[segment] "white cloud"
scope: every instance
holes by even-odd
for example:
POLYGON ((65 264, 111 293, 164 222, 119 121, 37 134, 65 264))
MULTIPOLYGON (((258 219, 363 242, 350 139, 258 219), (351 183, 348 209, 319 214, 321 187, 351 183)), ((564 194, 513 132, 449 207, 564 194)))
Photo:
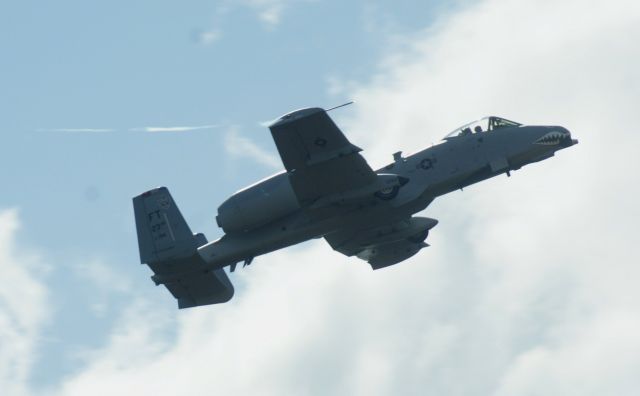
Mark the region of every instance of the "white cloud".
POLYGON ((206 30, 201 30, 194 32, 194 37, 196 42, 205 46, 209 46, 215 43, 221 39, 222 35, 221 31, 217 29, 210 29, 206 30))
POLYGON ((280 23, 283 11, 287 5, 287 0, 243 0, 243 3, 254 10, 257 14, 259 18, 267 27, 272 28, 276 27, 280 23))
POLYGON ((308 3, 316 0, 223 0, 218 2, 211 23, 212 28, 195 30, 193 34, 194 41, 207 47, 219 41, 223 35, 223 27, 230 14, 234 11, 239 9, 251 12, 267 30, 274 30, 279 26, 287 9, 296 3, 308 3))
POLYGON ((113 297, 118 296, 126 296, 133 299, 135 295, 131 279, 120 273, 112 267, 97 259, 93 259, 73 266, 73 270, 77 278, 83 283, 88 283, 91 287, 92 293, 87 298, 87 303, 94 314, 99 317, 104 317, 113 302, 113 297))
POLYGON ((131 287, 130 280, 122 274, 119 273, 110 266, 96 259, 74 266, 74 270, 79 277, 89 281, 99 289, 103 290, 107 290, 111 292, 126 293, 131 292, 131 287))
POLYGON ((240 0, 238 1, 231 1, 220 6, 220 10, 224 12, 228 11, 229 6, 240 4, 252 10, 256 14, 258 18, 264 25, 267 29, 275 29, 281 22, 286 10, 296 3, 310 3, 316 0, 240 0))
POLYGON ((253 141, 240 135, 237 128, 232 127, 228 129, 225 138, 225 149, 227 153, 236 158, 240 158, 249 159, 273 169, 278 169, 282 168, 282 164, 279 158, 260 147, 253 141))
MULTIPOLYGON (((123 388, 139 394, 323 394, 574 395, 634 395, 640 386, 640 315, 636 307, 640 300, 637 220, 640 212, 637 204, 640 136, 635 132, 635 106, 640 100, 636 76, 639 67, 640 9, 635 2, 528 1, 494 0, 480 3, 441 21, 437 27, 416 36, 411 51, 390 54, 373 80, 356 91, 355 116, 338 122, 374 163, 382 164, 397 147, 411 150, 428 144, 463 122, 490 112, 528 123, 558 123, 569 127, 582 142, 549 160, 514 173, 512 177, 494 179, 437 200, 426 212, 441 221, 429 237, 432 247, 400 265, 374 273, 359 260, 342 257, 320 241, 257 258, 253 266, 232 275, 238 291, 229 304, 172 313, 172 318, 157 313, 158 305, 139 306, 124 315, 111 341, 76 375, 65 379, 59 394, 112 394, 123 388), (170 343, 164 332, 175 327, 177 337, 170 343)), ((227 146, 246 154, 249 141, 230 132, 227 146)))
POLYGON ((20 226, 16 210, 2 210, 0 214, 0 272, 2 279, 2 284, 0 288, 0 388, 5 395, 24 395, 29 394, 27 386, 30 369, 37 355, 36 349, 41 333, 42 327, 48 318, 47 291, 37 275, 45 270, 39 258, 21 250, 15 240, 15 234, 20 226))

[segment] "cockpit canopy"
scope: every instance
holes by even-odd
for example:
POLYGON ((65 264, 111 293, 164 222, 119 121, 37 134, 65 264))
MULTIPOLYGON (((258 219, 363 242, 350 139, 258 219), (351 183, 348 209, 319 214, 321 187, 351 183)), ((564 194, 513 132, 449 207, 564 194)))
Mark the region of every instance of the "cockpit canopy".
POLYGON ((444 139, 446 139, 458 136, 462 136, 474 133, 482 133, 508 127, 520 127, 522 124, 502 118, 494 116, 489 116, 473 122, 463 125, 445 136, 444 139))

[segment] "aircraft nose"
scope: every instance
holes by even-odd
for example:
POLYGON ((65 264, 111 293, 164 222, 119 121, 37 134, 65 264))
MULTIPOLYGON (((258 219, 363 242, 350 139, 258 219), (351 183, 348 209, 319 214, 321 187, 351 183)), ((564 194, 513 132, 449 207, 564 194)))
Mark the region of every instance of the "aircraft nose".
POLYGON ((578 143, 578 140, 572 139, 571 134, 567 129, 561 126, 552 126, 550 127, 544 127, 543 133, 541 135, 534 143, 534 144, 550 146, 555 146, 559 145, 563 147, 568 147, 578 143))
POLYGON ((578 139, 573 139, 569 130, 565 128, 560 126, 556 126, 555 129, 560 132, 564 134, 563 138, 561 139, 560 144, 564 147, 569 147, 573 145, 578 143, 578 139))

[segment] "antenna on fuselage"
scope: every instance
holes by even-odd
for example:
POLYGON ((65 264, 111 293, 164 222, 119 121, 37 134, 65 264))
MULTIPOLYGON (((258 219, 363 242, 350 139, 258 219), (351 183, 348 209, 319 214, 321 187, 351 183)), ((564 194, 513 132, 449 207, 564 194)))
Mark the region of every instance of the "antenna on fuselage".
POLYGON ((332 110, 334 110, 354 103, 354 101, 350 101, 350 102, 345 103, 331 108, 324 111, 328 112, 332 110))

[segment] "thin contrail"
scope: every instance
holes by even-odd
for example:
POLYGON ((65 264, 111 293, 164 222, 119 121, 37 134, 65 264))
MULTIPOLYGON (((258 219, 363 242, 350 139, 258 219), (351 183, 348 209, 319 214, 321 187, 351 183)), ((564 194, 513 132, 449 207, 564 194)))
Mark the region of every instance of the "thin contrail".
POLYGON ((99 133, 112 132, 116 131, 115 129, 105 128, 40 128, 35 130, 38 132, 51 132, 72 133, 99 133))
POLYGON ((217 125, 213 125, 189 126, 172 126, 168 127, 150 126, 145 127, 133 128, 129 129, 130 131, 143 132, 149 132, 153 133, 160 132, 182 132, 207 129, 212 129, 217 127, 217 125))
POLYGON ((127 129, 101 128, 42 128, 36 129, 36 132, 72 133, 96 133, 119 132, 123 131, 156 133, 171 132, 183 132, 199 130, 212 129, 218 127, 218 125, 213 124, 209 125, 187 126, 151 126, 131 128, 127 129))

